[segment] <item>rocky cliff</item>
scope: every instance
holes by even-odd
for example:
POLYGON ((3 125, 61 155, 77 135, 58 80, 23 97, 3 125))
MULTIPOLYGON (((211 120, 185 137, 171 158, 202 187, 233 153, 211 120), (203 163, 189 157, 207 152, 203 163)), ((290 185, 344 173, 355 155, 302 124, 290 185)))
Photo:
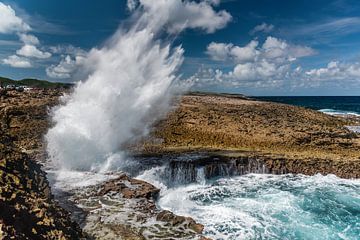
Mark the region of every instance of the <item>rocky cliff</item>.
POLYGON ((55 99, 58 93, 53 92, 51 96, 49 91, 39 92, 34 99, 30 98, 25 94, 20 96, 16 93, 1 97, 0 114, 0 229, 0 239, 80 239, 84 237, 83 233, 77 224, 71 221, 69 214, 54 201, 45 173, 34 159, 32 154, 27 154, 27 149, 32 153, 38 152, 41 145, 41 135, 46 130, 47 124, 47 117, 46 104, 39 103, 50 96, 55 99))

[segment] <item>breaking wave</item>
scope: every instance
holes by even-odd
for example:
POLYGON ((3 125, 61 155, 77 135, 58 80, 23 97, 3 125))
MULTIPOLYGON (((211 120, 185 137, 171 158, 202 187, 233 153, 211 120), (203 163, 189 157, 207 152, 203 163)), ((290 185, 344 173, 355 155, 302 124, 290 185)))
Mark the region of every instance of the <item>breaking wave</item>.
POLYGON ((192 217, 205 225, 205 235, 213 239, 356 239, 360 234, 360 182, 356 180, 344 180, 331 175, 327 176, 317 175, 313 176, 293 175, 276 175, 250 174, 232 178, 223 178, 203 184, 196 184, 174 188, 164 189, 158 204, 164 209, 170 210, 178 214, 192 217))

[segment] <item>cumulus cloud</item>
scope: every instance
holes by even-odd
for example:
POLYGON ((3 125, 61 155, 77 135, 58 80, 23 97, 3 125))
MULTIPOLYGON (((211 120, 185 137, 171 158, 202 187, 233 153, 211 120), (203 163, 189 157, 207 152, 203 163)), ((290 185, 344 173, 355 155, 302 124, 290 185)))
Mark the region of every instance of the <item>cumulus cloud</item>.
POLYGON ((313 80, 325 81, 342 80, 346 80, 359 79, 360 81, 360 64, 359 62, 351 63, 341 63, 337 61, 330 61, 327 66, 322 68, 317 68, 306 71, 306 75, 313 80))
POLYGON ((217 43, 213 42, 208 45, 206 53, 211 57, 211 59, 220 61, 231 60, 238 62, 254 61, 255 59, 259 54, 260 53, 257 49, 258 43, 259 45, 258 41, 254 40, 250 42, 250 43, 243 47, 235 46, 233 44, 217 43))
POLYGON ((36 46, 25 44, 22 48, 16 51, 17 54, 21 56, 32 58, 44 59, 48 58, 52 56, 51 53, 42 51, 37 48, 36 46))
POLYGON ((220 70, 213 71, 214 75, 213 77, 217 82, 221 80, 226 83, 232 85, 240 85, 248 83, 265 85, 269 84, 273 85, 281 83, 285 78, 294 77, 294 74, 298 74, 299 69, 293 72, 293 62, 300 58, 312 55, 316 53, 312 48, 305 46, 295 45, 274 37, 268 36, 261 46, 257 40, 253 40, 244 46, 237 46, 231 43, 227 44, 223 43, 217 43, 213 42, 208 45, 206 52, 213 60, 220 61, 229 61, 234 64, 234 69, 226 73, 225 73, 220 70))
MULTIPOLYGON (((191 28, 193 29, 198 28, 203 30, 208 33, 212 33, 219 29, 224 28, 232 18, 230 14, 225 10, 215 11, 213 6, 218 5, 219 1, 214 0, 197 2, 193 1, 171 0, 140 0, 136 2, 148 13, 148 20, 157 21, 152 24, 152 26, 166 26, 167 31, 170 33, 178 33, 187 28, 191 28)), ((131 9, 135 4, 133 0, 127 2, 131 9)))
POLYGON ((288 44, 286 41, 270 36, 265 41, 260 48, 258 40, 253 40, 243 47, 234 45, 230 43, 228 44, 211 42, 207 47, 206 53, 214 60, 230 60, 236 63, 253 62, 265 60, 282 63, 288 61, 293 61, 297 59, 302 57, 314 55, 316 52, 312 48, 305 46, 296 45, 288 44))
POLYGON ((48 50, 54 54, 59 54, 62 56, 60 61, 58 64, 54 64, 46 68, 46 72, 49 77, 53 78, 62 79, 71 78, 72 74, 82 65, 86 58, 88 53, 84 50, 78 47, 71 45, 60 45, 56 46, 52 46, 48 50))
POLYGON ((84 56, 75 56, 73 59, 70 55, 66 55, 60 62, 60 63, 56 65, 52 65, 46 68, 46 72, 48 76, 52 78, 63 79, 70 78, 72 73, 82 64, 84 60, 84 56))
POLYGON ((218 69, 201 69, 195 76, 195 86, 222 85, 220 86, 263 89, 265 90, 269 88, 276 89, 280 89, 283 87, 289 90, 300 89, 306 89, 324 87, 339 87, 358 88, 360 81, 360 62, 347 62, 331 61, 326 66, 312 69, 304 69, 296 63, 298 59, 316 54, 315 50, 306 46, 295 45, 283 40, 273 37, 268 37, 261 46, 256 39, 244 46, 235 46, 234 44, 216 43, 212 43, 208 45, 206 53, 215 61, 224 61, 232 63, 234 67, 229 71, 225 71, 218 69))
POLYGON ((211 58, 212 59, 218 61, 224 61, 228 59, 232 48, 233 48, 233 44, 218 43, 212 42, 207 46, 207 50, 206 52, 211 58))
POLYGON ((17 68, 28 68, 32 67, 31 63, 28 59, 21 57, 20 57, 16 55, 12 55, 5 59, 3 59, 3 64, 9 65, 9 66, 17 68))
POLYGON ((19 67, 26 68, 33 67, 29 58, 46 59, 51 57, 53 55, 51 53, 41 50, 36 46, 40 44, 39 39, 33 35, 28 33, 31 29, 31 27, 19 17, 17 16, 15 12, 11 7, 0 2, 0 33, 7 34, 12 34, 16 33, 18 36, 20 41, 24 44, 21 48, 16 51, 16 55, 10 56, 2 61, 3 63, 13 67, 19 67))
POLYGON ((251 35, 253 35, 259 32, 269 33, 274 30, 274 25, 265 23, 263 23, 261 24, 256 26, 248 33, 251 35))
POLYGON ((30 30, 31 30, 30 26, 24 22, 21 18, 17 16, 14 10, 8 5, 3 4, 5 3, 0 2, 0 33, 4 33, 6 34, 16 32, 26 32, 30 30))

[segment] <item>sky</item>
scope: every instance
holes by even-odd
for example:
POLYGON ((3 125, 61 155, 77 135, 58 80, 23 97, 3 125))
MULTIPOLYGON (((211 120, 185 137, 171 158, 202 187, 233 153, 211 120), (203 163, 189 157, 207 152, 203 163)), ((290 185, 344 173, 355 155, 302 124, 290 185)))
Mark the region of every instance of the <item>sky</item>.
MULTIPOLYGON (((202 0, 200 4, 195 5, 190 1, 170 0, 160 0, 177 2, 184 7, 181 12, 176 12, 174 18, 180 18, 187 27, 181 34, 174 30, 176 25, 172 23, 173 29, 167 29, 164 40, 171 41, 174 46, 181 45, 184 49, 185 60, 178 73, 184 81, 190 79, 194 83, 193 90, 240 93, 254 95, 360 95, 360 2, 356 0, 315 0, 311 1, 265 0, 202 0), (194 16, 201 14, 202 18, 194 16)), ((37 0, 19 0, 17 1, 0 1, 0 76, 16 79, 31 78, 45 79, 50 81, 73 82, 81 80, 77 73, 88 52, 94 48, 101 48, 120 26, 126 26, 135 8, 144 3, 158 4, 153 0, 140 0, 140 4, 135 0, 115 0, 99 1, 65 0, 59 1, 37 0)))

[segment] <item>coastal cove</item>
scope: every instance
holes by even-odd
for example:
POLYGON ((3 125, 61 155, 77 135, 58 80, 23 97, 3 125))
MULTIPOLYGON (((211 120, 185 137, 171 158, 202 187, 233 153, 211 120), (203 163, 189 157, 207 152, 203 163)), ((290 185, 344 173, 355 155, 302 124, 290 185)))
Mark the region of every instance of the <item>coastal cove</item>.
MULTIPOLYGON (((360 172, 359 135, 348 130, 346 126, 358 124, 358 119, 327 115, 317 111, 281 104, 255 101, 240 95, 215 95, 195 93, 183 96, 174 109, 166 118, 156 124, 148 137, 139 142, 130 144, 126 163, 118 170, 104 173, 84 172, 59 172, 47 163, 42 136, 51 124, 48 118, 48 108, 57 105, 61 90, 37 90, 29 93, 10 93, 1 103, 1 121, 14 149, 29 157, 29 161, 36 165, 41 164, 48 173, 52 193, 61 206, 71 213, 71 218, 83 229, 81 234, 101 238, 116 239, 120 236, 125 239, 165 239, 176 236, 181 239, 189 239, 209 237, 213 239, 245 239, 257 237, 280 237, 288 231, 293 232, 292 239, 302 239, 308 231, 332 239, 342 236, 351 239, 360 232, 356 225, 359 215, 359 176, 360 172), (236 212, 224 219, 215 213, 209 215, 209 209, 215 208, 236 212), (321 225, 322 227, 296 231, 291 229, 312 223, 321 225), (301 212, 305 222, 298 222, 292 217, 301 212), (334 202, 342 212, 328 212, 334 202), (260 210, 265 203, 271 212, 260 210), (321 214, 330 214, 330 219, 321 218, 321 214), (279 199, 286 198, 292 201, 279 203, 279 199), (229 127, 233 131, 224 131, 223 126, 229 127), (177 199, 183 201, 183 205, 176 204, 177 199), (242 201, 234 211, 230 209, 242 201), (245 219, 252 219, 248 226, 245 219), (324 202, 317 206, 317 200, 324 202), (210 218, 219 219, 218 223, 210 218), (276 223, 280 228, 272 227, 276 223), (252 210, 247 212, 246 206, 252 210), (315 209, 323 209, 323 213, 315 209)), ((6 187, 12 180, 8 178, 3 183, 6 187)), ((21 223, 13 223, 15 228, 21 223)), ((27 177, 20 174, 19 179, 27 177)))
POLYGON ((360 240, 360 1, 344 0, 290 1, 248 0, 126 0, 92 1, 70 0, 56 1, 0 0, 0 240, 360 240))

